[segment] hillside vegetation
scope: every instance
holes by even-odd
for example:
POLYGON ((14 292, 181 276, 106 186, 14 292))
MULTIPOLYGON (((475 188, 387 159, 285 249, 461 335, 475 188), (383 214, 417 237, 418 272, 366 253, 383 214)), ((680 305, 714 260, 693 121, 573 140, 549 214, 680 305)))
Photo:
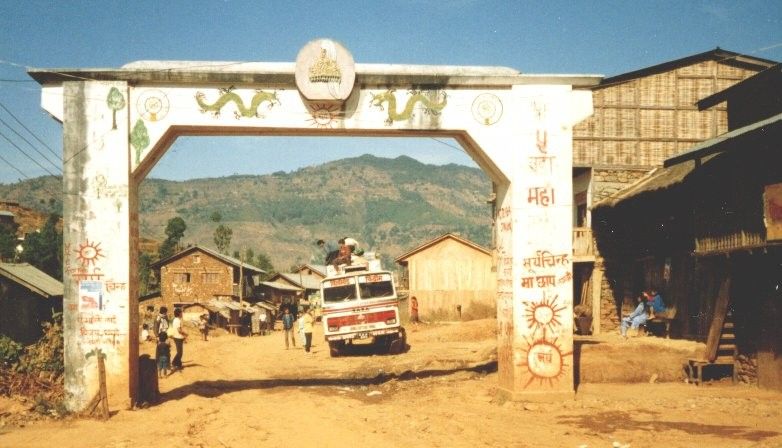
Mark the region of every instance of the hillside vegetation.
MULTIPOLYGON (((491 183, 479 169, 452 164, 443 166, 426 165, 406 156, 390 159, 365 155, 360 157, 340 160, 287 173, 281 172, 260 176, 243 175, 183 181, 148 179, 142 183, 140 194, 141 237, 163 240, 166 221, 176 216, 182 217, 188 226, 182 243, 199 244, 214 248, 213 233, 218 224, 210 219, 217 211, 221 217, 220 223, 233 229, 230 252, 247 248, 267 254, 276 268, 284 270, 294 264, 317 261, 319 253, 313 242, 319 238, 335 240, 346 235, 358 240, 363 248, 380 253, 389 268, 393 258, 429 239, 447 232, 456 232, 482 245, 488 245, 490 238, 490 206, 485 202, 491 191, 491 183)), ((61 191, 61 179, 53 177, 44 177, 9 185, 0 185, 0 198, 18 201, 22 204, 45 212, 60 211, 62 200, 51 193, 61 191)))

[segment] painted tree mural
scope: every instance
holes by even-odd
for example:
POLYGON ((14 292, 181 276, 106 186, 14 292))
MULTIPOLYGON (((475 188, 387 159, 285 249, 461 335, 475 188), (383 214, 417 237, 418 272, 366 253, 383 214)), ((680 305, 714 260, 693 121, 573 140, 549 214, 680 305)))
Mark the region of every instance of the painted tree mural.
POLYGON ((149 145, 150 141, 147 129, 143 122, 140 118, 134 126, 130 137, 130 141, 135 150, 135 163, 139 165, 141 152, 149 145))
POLYGON ((107 98, 107 103, 108 107, 112 110, 112 130, 117 130, 116 115, 117 111, 125 107, 125 101, 124 97, 120 91, 116 87, 112 87, 109 92, 107 98))

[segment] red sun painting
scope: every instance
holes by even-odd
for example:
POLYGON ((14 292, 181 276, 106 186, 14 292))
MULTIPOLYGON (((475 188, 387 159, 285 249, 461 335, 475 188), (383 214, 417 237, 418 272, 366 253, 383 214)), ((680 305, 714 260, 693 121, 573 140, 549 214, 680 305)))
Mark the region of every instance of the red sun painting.
POLYGON ((546 381, 551 387, 565 375, 566 368, 570 365, 565 363, 565 357, 572 356, 572 352, 563 352, 562 348, 557 342, 557 338, 551 341, 542 338, 535 340, 527 340, 527 349, 521 351, 524 356, 524 360, 519 363, 520 366, 526 366, 529 372, 530 376, 529 380, 525 383, 524 388, 527 388, 533 381, 538 380, 541 385, 546 381))
POLYGON ((564 305, 560 306, 557 304, 558 294, 549 300, 544 295, 543 299, 537 302, 524 301, 527 324, 528 328, 532 330, 533 336, 538 330, 542 330, 544 338, 546 334, 546 330, 552 331, 562 324, 560 313, 567 308, 564 305))
POLYGON ((100 243, 90 242, 88 239, 85 243, 81 243, 78 249, 74 250, 78 254, 77 258, 82 266, 89 266, 90 264, 95 265, 96 261, 99 257, 103 257, 102 251, 100 248, 100 243))

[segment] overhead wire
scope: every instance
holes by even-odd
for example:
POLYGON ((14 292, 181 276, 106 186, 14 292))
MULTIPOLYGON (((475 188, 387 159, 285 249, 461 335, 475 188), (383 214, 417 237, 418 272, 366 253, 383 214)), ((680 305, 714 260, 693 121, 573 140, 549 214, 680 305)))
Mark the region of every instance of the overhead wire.
POLYGON ((61 160, 63 158, 59 155, 50 147, 44 142, 32 131, 23 123, 0 101, 0 107, 4 110, 24 129, 40 143, 49 150, 52 155, 61 160))
POLYGON ((0 123, 4 124, 7 128, 23 141, 26 143, 37 153, 45 160, 57 170, 62 171, 62 170, 58 165, 53 162, 45 155, 33 145, 25 137, 20 134, 4 120, 0 117, 0 123))
POLYGON ((2 137, 18 150, 29 159, 38 166, 49 174, 53 176, 58 176, 58 174, 53 173, 47 168, 40 164, 37 160, 32 157, 9 138, 0 130, 0 137, 2 137))

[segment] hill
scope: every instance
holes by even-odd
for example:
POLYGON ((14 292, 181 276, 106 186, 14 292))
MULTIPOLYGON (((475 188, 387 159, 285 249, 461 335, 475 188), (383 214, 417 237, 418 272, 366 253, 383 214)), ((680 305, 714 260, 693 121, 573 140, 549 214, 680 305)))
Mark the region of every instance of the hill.
MULTIPOLYGON (((230 252, 244 248, 267 254, 277 269, 284 270, 294 264, 319 260, 314 241, 319 238, 335 240, 346 235, 358 240, 363 248, 381 253, 386 267, 392 267, 392 259, 426 240, 448 232, 456 232, 484 246, 490 243, 490 207, 485 202, 491 191, 491 183, 479 169, 452 164, 443 166, 427 165, 405 156, 392 159, 364 156, 339 160, 290 172, 280 172, 259 176, 239 175, 227 177, 174 181, 148 179, 143 182, 140 191, 140 231, 142 237, 163 240, 167 220, 176 216, 181 216, 188 225, 183 242, 214 247, 213 233, 218 224, 210 219, 216 211, 222 218, 220 222, 234 230, 230 252)), ((61 191, 61 179, 49 176, 7 185, 0 185, 0 199, 17 201, 26 206, 48 212, 61 209, 62 200, 51 193, 61 191)))

